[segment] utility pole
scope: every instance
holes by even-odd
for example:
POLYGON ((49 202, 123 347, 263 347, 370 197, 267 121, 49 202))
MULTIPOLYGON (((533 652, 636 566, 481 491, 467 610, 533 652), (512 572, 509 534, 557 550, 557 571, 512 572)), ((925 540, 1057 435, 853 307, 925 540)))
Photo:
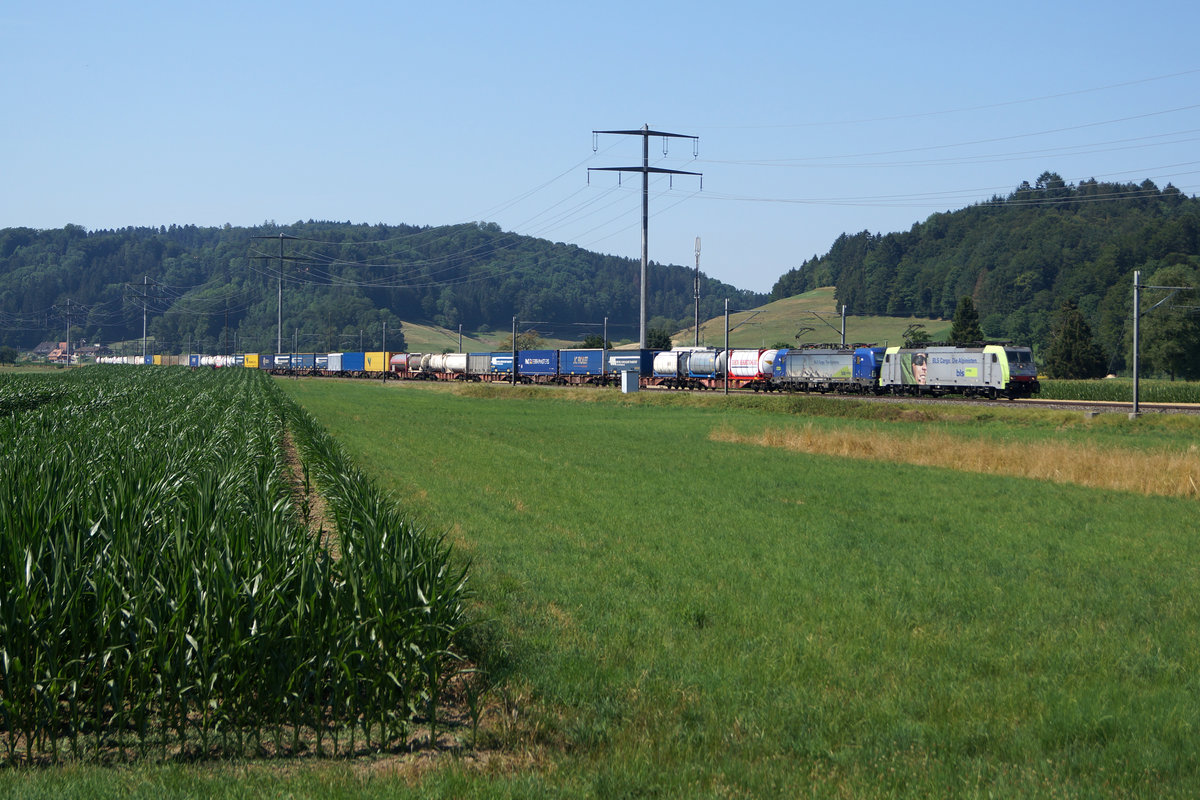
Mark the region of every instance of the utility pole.
MULTIPOLYGON (((254 236, 253 239, 278 239, 279 243, 278 290, 277 315, 277 344, 276 353, 282 352, 282 289, 283 263, 285 259, 283 252, 283 243, 285 239, 298 241, 299 237, 297 237, 281 233, 276 236, 254 236)), ((286 260, 299 260, 298 258, 291 257, 286 260)), ((258 256, 262 258, 268 258, 265 256, 258 256)))
POLYGON ((700 295, 700 274, 699 270, 701 247, 701 239, 698 235, 695 240, 695 255, 696 263, 694 285, 695 307, 695 338, 694 342, 695 346, 699 347, 699 339, 700 317, 699 309, 700 295))
POLYGON ((68 297, 67 303, 66 320, 66 334, 67 356, 67 363, 68 369, 71 365, 71 348, 70 331, 72 319, 71 305, 71 301, 68 297))
MULTIPOLYGON (((148 276, 144 276, 143 287, 140 294, 129 293, 127 297, 140 299, 143 309, 143 323, 142 350, 141 354, 144 362, 147 348, 147 312, 149 295, 148 291, 149 285, 149 281, 148 276)), ((127 284, 127 290, 131 290, 137 284, 127 284)))
POLYGON ((1139 322, 1141 314, 1140 307, 1140 270, 1134 270, 1133 299, 1133 357, 1132 361, 1133 373, 1133 397, 1132 412, 1129 416, 1134 420, 1139 414, 1139 322))
POLYGON ((640 348, 644 350, 647 346, 646 313, 647 295, 648 243, 648 187, 650 174, 687 175, 703 176, 701 173, 652 167, 649 166, 649 136, 660 136, 664 138, 664 146, 668 138, 684 138, 693 140, 693 155, 697 154, 698 137, 694 136, 650 130, 647 123, 639 130, 593 130, 593 136, 600 134, 635 135, 643 137, 643 161, 641 167, 607 167, 589 168, 589 177, 591 171, 640 172, 642 176, 641 272, 640 285, 640 348))
POLYGON ((147 304, 148 282, 148 276, 144 276, 144 284, 142 297, 143 301, 143 325, 142 348, 142 356, 144 361, 146 354, 147 320, 147 304))
POLYGON ((728 376, 729 370, 729 334, 730 330, 729 325, 729 301, 727 297, 724 304, 725 308, 725 365, 724 388, 724 394, 728 396, 729 384, 728 376))
POLYGON ((1139 415, 1139 353, 1140 317, 1164 304, 1180 291, 1191 291, 1196 287, 1180 286, 1161 286, 1141 285, 1140 280, 1140 270, 1134 270, 1133 299, 1133 357, 1132 361, 1133 375, 1133 398, 1132 411, 1129 415, 1129 419, 1136 419, 1139 415), (1144 312, 1140 311, 1141 289, 1170 290, 1169 294, 1144 312))

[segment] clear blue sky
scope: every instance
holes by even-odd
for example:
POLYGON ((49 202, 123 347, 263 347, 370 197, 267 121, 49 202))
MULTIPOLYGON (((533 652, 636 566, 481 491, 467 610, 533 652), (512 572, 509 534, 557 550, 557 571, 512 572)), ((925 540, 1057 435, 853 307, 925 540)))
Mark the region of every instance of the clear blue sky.
POLYGON ((484 220, 514 231, 633 258, 640 257, 640 176, 593 172, 589 186, 587 167, 640 165, 640 138, 591 135, 594 129, 652 128, 700 137, 698 159, 687 141, 650 141, 653 166, 704 172, 703 191, 693 177, 651 181, 650 258, 693 266, 695 238, 702 237, 701 270, 743 288, 767 291, 781 273, 826 250, 841 232, 904 230, 931 215, 1002 194, 1050 169, 1072 183, 1085 179, 1170 183, 1191 195, 1200 190, 1200 4, 1196 0, 972 3, 954 2, 567 2, 99 3, 11 0, 0 6, 0 226, 105 228, 169 224, 241 225, 314 219, 435 225, 484 220))

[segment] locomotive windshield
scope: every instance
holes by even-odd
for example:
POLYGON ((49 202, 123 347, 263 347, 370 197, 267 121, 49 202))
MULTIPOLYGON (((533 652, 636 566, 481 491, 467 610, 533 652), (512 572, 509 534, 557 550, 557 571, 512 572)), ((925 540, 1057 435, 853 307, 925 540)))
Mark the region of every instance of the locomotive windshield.
POLYGON ((1032 351, 1025 349, 1008 349, 1006 352, 1010 363, 1020 363, 1027 364, 1032 363, 1032 351))

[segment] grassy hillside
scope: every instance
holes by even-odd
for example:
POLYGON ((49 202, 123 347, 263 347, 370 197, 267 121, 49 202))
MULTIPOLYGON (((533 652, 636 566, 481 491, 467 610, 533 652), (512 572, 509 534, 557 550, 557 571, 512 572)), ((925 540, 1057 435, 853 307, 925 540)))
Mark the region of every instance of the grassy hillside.
MULTIPOLYGON (((841 322, 832 287, 824 287, 772 302, 758 308, 730 314, 730 346, 735 347, 762 347, 785 341, 801 344, 840 342, 841 322), (812 328, 796 337, 803 328, 812 328)), ((846 318, 846 343, 899 344, 907 327, 914 323, 923 324, 933 340, 941 340, 949 335, 951 324, 949 320, 852 315, 846 318)), ((701 322, 701 343, 716 347, 724 345, 724 316, 701 322)), ((678 345, 691 345, 694 341, 694 328, 688 328, 675 334, 672 341, 678 345)))
MULTIPOLYGON (((785 341, 801 344, 840 342, 840 315, 835 303, 833 287, 824 287, 748 310, 730 311, 730 346, 738 348, 762 347, 785 341), (812 328, 798 336, 802 328, 812 328)), ((846 343, 899 344, 906 328, 913 323, 922 324, 935 341, 947 338, 952 324, 949 320, 851 315, 846 320, 846 343)), ((448 347, 458 349, 458 334, 436 326, 405 322, 403 328, 408 349, 414 352, 440 352, 448 347)), ((463 334, 463 349, 491 350, 497 348, 500 341, 508 339, 509 331, 495 331, 484 334, 463 334)), ((718 348, 724 345, 724 315, 701 322, 701 344, 718 348)), ((678 346, 693 345, 694 329, 689 327, 674 334, 671 341, 678 346)), ((576 342, 560 339, 546 339, 547 348, 572 347, 576 342)))

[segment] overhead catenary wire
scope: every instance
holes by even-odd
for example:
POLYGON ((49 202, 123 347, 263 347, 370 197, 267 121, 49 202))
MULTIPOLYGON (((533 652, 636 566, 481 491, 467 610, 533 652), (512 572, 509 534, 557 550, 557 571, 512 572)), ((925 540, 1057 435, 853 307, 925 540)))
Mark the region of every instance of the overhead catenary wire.
MULTIPOLYGON (((539 197, 546 200, 484 245, 468 247, 436 258, 413 259, 404 251, 408 243, 432 242, 442 229, 407 226, 397 235, 350 243, 331 241, 326 237, 296 237, 301 241, 339 250, 307 253, 297 266, 309 271, 287 278, 287 283, 370 288, 425 288, 486 281, 518 272, 523 266, 489 256, 519 249, 525 236, 559 238, 589 246, 626 234, 631 226, 619 224, 625 215, 615 212, 635 191, 629 187, 570 185, 565 192, 555 192, 589 159, 582 159, 554 172, 554 176, 491 206, 480 219, 507 212, 539 197), (350 267, 376 273, 374 278, 351 274, 350 267), (372 246, 392 252, 367 254, 372 246)), ((910 148, 877 149, 843 154, 813 154, 773 159, 700 159, 697 164, 763 169, 863 169, 955 166, 1017 161, 1033 158, 1083 157, 1108 152, 1129 152, 1194 143, 1199 129, 1179 125, 1176 130, 1137 136, 1110 136, 1083 143, 1037 148, 977 150, 984 144, 1057 134, 1193 112, 1199 105, 1180 105, 1098 121, 910 148), (902 155, 928 155, 924 158, 893 158, 902 155), (977 152, 950 153, 953 148, 977 152)), ((655 216, 671 211, 682 202, 697 196, 705 203, 732 203, 917 208, 943 209, 951 205, 1000 206, 1035 206, 1065 202, 1061 197, 1005 198, 1019 188, 1012 185, 963 188, 964 183, 935 192, 924 186, 918 191, 895 193, 846 192, 842 197, 826 192, 804 196, 728 191, 733 184, 725 179, 717 191, 679 194, 674 202, 655 205, 655 216)), ((818 120, 787 127, 869 124, 1006 107, 1195 75, 1199 70, 1184 71, 1023 99, 852 120, 818 120)), ((198 316, 221 312, 225 298, 194 296, 195 287, 174 287, 183 292, 173 301, 163 298, 152 302, 164 312, 198 316)), ((1198 162, 1182 162, 1172 165, 1105 173, 1109 176, 1134 175, 1192 193, 1199 187, 1197 183, 1181 181, 1197 174, 1197 170, 1181 170, 1198 162)), ((1066 201, 1076 205, 1124 202, 1154 195, 1154 190, 1120 190, 1083 197, 1075 193, 1066 201)), ((227 295, 241 310, 254 306, 254 287, 227 295)), ((15 326, 36 321, 30 313, 19 317, 11 313, 0 316, 0 326, 15 326)), ((113 320, 128 312, 106 308, 91 311, 113 320)), ((251 262, 248 272, 257 278, 261 274, 251 262)), ((757 126, 731 125, 727 128, 752 128, 757 126)), ((703 131, 720 127, 697 125, 703 131)))
MULTIPOLYGON (((493 239, 481 247, 470 247, 433 259, 412 259, 408 254, 394 253, 346 258, 347 250, 362 249, 367 243, 354 243, 335 258, 319 254, 312 258, 313 270, 304 279, 365 287, 424 287, 487 280, 488 273, 474 271, 466 278, 461 274, 477 254, 518 247, 520 236, 550 236, 570 228, 571 235, 562 238, 590 246, 618 235, 620 230, 602 234, 606 226, 619 222, 619 218, 596 220, 603 206, 586 199, 581 203, 569 203, 582 189, 574 186, 568 195, 556 199, 512 226, 507 243, 493 239), (338 275, 350 263, 369 264, 372 270, 394 274, 371 279, 338 275), (436 265, 415 282, 401 271, 436 265)), ((1082 155, 1189 143, 1200 129, 1189 128, 1143 136, 1111 137, 1102 141, 1014 151, 965 154, 934 158, 880 161, 887 154, 929 152, 944 149, 976 147, 983 143, 1015 140, 1171 115, 1200 108, 1200 104, 1174 106, 1102 120, 970 140, 842 155, 810 155, 802 158, 725 160, 707 158, 698 163, 737 166, 787 167, 798 166, 878 167, 882 165, 924 166, 1011 161, 1040 156, 1082 155), (875 159, 860 165, 846 159, 875 159)), ((705 202, 734 202, 939 208, 948 203, 984 204, 996 202, 991 194, 1014 191, 1012 184, 979 189, 953 188, 937 192, 924 191, 899 194, 796 197, 739 194, 725 191, 708 192, 701 196, 705 202)), ((1200 70, 1191 70, 1013 101, 914 113, 906 116, 917 117, 991 107, 1007 106, 1185 76, 1200 70)), ((509 210, 524 201, 547 193, 583 161, 559 171, 557 175, 492 207, 495 211, 509 210)), ((1129 191, 1072 199, 1076 202, 1117 202, 1135 198, 1129 191)), ((390 237, 379 242, 419 241, 430 229, 407 231, 403 237, 390 237)), ((627 187, 603 188, 607 204, 618 205, 627 187)), ((519 267, 496 265, 493 275, 515 271, 519 267)), ((1054 199, 1006 200, 1033 205, 1054 199)), ((1189 184, 1174 183, 1175 188, 1186 191, 1193 187, 1189 184)), ((599 152, 598 135, 593 135, 593 152, 599 152)), ((1151 176, 1159 181, 1180 176, 1151 176)))

